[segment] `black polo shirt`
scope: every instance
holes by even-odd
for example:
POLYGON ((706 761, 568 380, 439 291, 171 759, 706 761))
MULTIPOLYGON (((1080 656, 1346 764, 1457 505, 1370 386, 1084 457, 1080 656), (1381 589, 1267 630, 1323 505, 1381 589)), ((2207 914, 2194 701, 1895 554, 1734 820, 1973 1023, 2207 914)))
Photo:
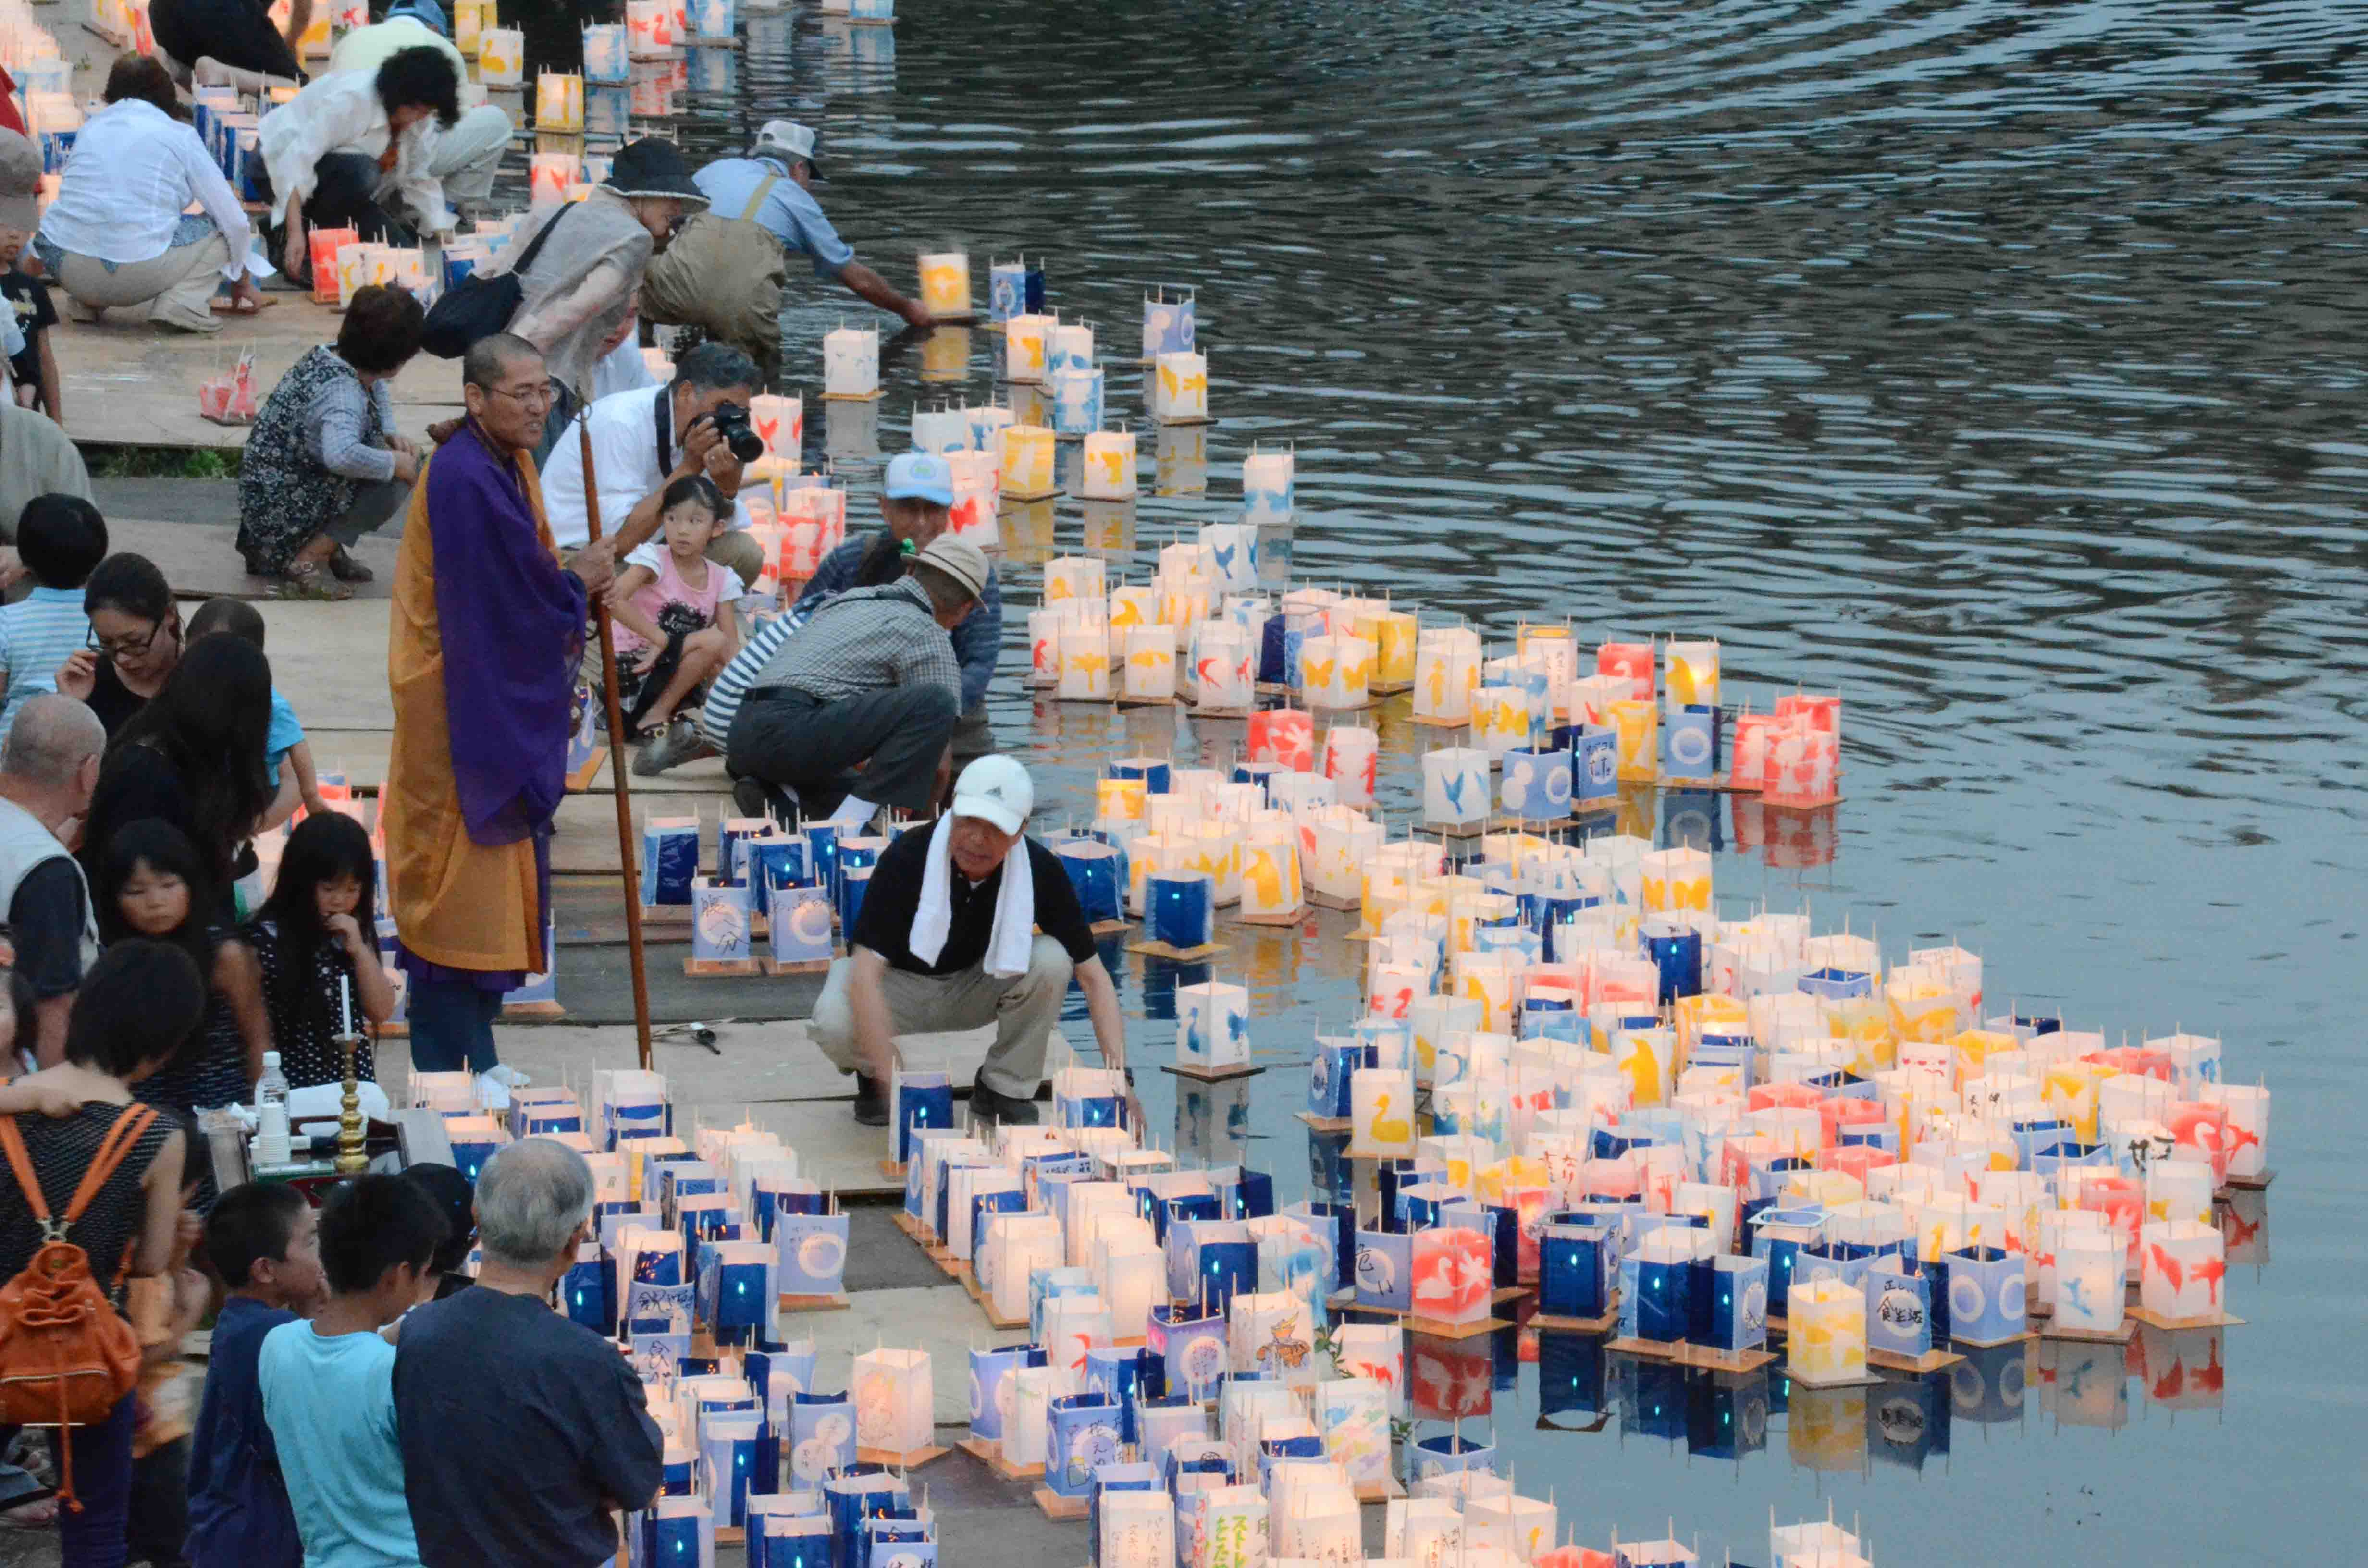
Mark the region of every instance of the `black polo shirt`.
MULTIPOLYGON (((935 965, 921 964, 913 955, 907 943, 922 887, 933 828, 926 824, 905 831, 882 853, 870 881, 850 941, 881 955, 893 968, 917 974, 944 975, 981 966, 986 955, 1003 870, 1000 867, 981 883, 973 884, 956 869, 951 870, 951 911, 949 936, 935 965)), ((1055 855, 1032 839, 1025 840, 1033 883, 1036 928, 1059 942, 1076 963, 1098 957, 1098 948, 1067 875, 1055 855)))

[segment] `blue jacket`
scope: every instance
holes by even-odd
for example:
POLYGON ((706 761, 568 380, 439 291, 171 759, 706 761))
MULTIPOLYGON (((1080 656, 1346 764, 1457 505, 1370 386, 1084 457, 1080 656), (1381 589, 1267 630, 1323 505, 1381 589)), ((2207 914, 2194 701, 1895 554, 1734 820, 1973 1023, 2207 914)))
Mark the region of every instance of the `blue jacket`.
POLYGON ((188 1452, 188 1490, 189 1533, 184 1551, 193 1568, 301 1568, 303 1552, 269 1428, 264 1415, 257 1365, 262 1340, 272 1328, 295 1320, 293 1313, 233 1296, 225 1301, 213 1332, 202 1398, 188 1452))
MULTIPOLYGON (((873 535, 848 540, 825 558, 800 595, 796 605, 811 610, 824 600, 855 587, 878 585, 893 582, 903 574, 905 558, 896 551, 892 536, 884 529, 873 535)), ((953 649, 962 671, 962 709, 966 714, 980 708, 999 658, 1002 642, 1002 610, 997 576, 991 565, 980 607, 950 634, 953 649)))

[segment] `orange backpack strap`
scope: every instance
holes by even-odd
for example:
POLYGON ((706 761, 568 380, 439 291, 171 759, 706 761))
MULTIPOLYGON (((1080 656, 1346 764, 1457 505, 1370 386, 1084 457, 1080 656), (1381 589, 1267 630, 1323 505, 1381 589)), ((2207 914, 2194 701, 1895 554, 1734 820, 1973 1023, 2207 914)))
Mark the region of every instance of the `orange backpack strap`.
POLYGON ((65 1211, 63 1224, 70 1227, 74 1224, 156 1118, 154 1108, 137 1104, 127 1107, 113 1123, 65 1211))
POLYGON ((18 1130, 16 1116, 0 1116, 0 1147, 4 1147, 15 1177, 35 1219, 45 1225, 51 1217, 44 1194, 31 1166, 28 1154, 18 1130))

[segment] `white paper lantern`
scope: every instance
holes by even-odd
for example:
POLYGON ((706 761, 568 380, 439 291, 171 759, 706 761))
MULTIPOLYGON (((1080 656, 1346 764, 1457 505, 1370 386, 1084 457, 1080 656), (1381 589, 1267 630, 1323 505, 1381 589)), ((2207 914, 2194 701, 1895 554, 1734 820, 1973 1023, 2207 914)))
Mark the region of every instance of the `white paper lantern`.
POLYGON ((1372 643, 1352 636, 1322 635, 1307 638, 1302 648, 1300 673, 1304 699, 1312 710, 1338 710, 1362 708, 1371 700, 1370 686, 1374 658, 1372 643))
POLYGON ((1163 625, 1143 625, 1131 628, 1125 633, 1125 668, 1122 688, 1125 698, 1140 701, 1167 700, 1176 694, 1176 635, 1174 628, 1163 625))
POLYGON ((1199 707, 1224 712, 1247 711, 1255 704, 1254 653, 1249 632, 1229 622, 1205 622, 1195 629, 1193 668, 1199 707))
POLYGON ((841 327, 824 335, 825 397, 869 400, 879 393, 879 337, 875 329, 841 327))
POLYGON ((1206 357, 1193 351, 1163 353, 1156 357, 1148 387, 1149 412, 1152 418, 1161 422, 1200 421, 1208 418, 1208 376, 1206 357))
POLYGON ((1436 825, 1460 827, 1486 822, 1492 806, 1487 754, 1474 748, 1452 747, 1428 753, 1422 757, 1424 821, 1436 825))
POLYGON ((1137 494, 1137 441, 1133 430, 1096 430, 1084 437, 1082 494, 1087 500, 1125 500, 1137 494))
POLYGON ((1477 633, 1463 628, 1429 628, 1418 632, 1415 659, 1413 710, 1416 718, 1445 723, 1463 723, 1471 721, 1474 691, 1478 683, 1482 652, 1477 633))
POLYGON ((1110 667, 1107 636, 1099 627, 1068 627, 1057 632, 1060 669, 1054 695, 1061 700, 1108 701, 1111 698, 1110 667))
POLYGON ((1056 487, 1055 434, 1048 427, 1030 424, 1012 424, 1001 430, 1001 487, 1006 495, 1015 499, 1032 499, 1054 494, 1056 487))
POLYGON ((1336 723, 1324 735, 1321 753, 1321 776, 1332 783, 1335 796, 1341 804, 1360 808, 1372 806, 1377 776, 1378 736, 1374 730, 1336 723))
POLYGON ((1244 520, 1252 524, 1279 524, 1290 521, 1294 506, 1294 453, 1290 450, 1259 450, 1255 447, 1243 462, 1244 520))
POLYGON ((926 310, 941 320, 973 314, 970 267, 967 254, 962 252, 922 253, 916 260, 920 301, 926 310))
POLYGON ((930 1357, 925 1350, 883 1348, 856 1356, 849 1385, 856 1414, 859 1448, 902 1455, 930 1448, 934 1426, 934 1396, 930 1357))
POLYGON ((1049 336, 1055 324, 1053 316, 1022 312, 1006 321, 1005 378, 1012 382, 1031 383, 1041 381, 1047 368, 1049 336))

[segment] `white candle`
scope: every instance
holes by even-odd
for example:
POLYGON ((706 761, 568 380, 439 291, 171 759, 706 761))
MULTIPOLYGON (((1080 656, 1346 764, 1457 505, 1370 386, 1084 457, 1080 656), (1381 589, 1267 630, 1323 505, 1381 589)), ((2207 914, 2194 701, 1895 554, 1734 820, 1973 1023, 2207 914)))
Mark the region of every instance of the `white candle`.
POLYGON ((354 1035, 351 1003, 351 983, 349 977, 340 976, 341 996, 341 1010, 343 1021, 343 1033, 347 1036, 354 1035))

